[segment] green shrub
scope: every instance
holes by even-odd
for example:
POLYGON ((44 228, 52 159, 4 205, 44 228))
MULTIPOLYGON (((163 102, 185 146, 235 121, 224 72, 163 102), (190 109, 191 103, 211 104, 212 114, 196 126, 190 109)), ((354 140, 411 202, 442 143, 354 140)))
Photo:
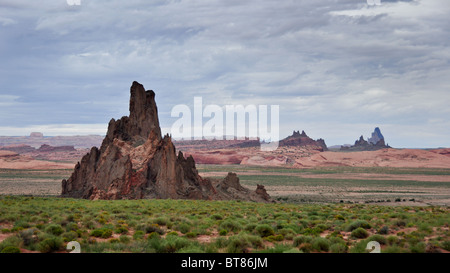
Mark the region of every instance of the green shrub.
POLYGON ((368 241, 376 241, 382 245, 386 245, 387 244, 387 240, 384 236, 378 235, 373 235, 368 238, 368 241))
POLYGON ((38 249, 40 252, 47 253, 53 252, 57 251, 62 250, 63 245, 63 241, 62 238, 54 236, 44 240, 38 244, 38 249))
POLYGON ((398 227, 405 227, 407 225, 406 221, 402 220, 398 220, 394 222, 394 225, 398 227))
POLYGON ((146 233, 150 233, 155 232, 161 235, 165 234, 164 233, 164 231, 160 228, 159 227, 157 224, 150 224, 152 225, 147 225, 143 227, 143 229, 146 233))
POLYGON ((278 241, 282 241, 284 240, 284 236, 280 234, 278 235, 271 235, 266 237, 267 241, 273 242, 277 241, 280 242, 278 241))
POLYGON ((244 230, 249 232, 253 232, 257 225, 258 224, 252 223, 247 224, 244 228, 244 230))
POLYGON ((303 253, 303 252, 296 248, 294 248, 290 249, 282 252, 285 253, 303 253))
POLYGON ((347 253, 348 249, 348 246, 345 244, 339 243, 335 243, 330 246, 330 249, 331 253, 347 253))
POLYGON ((251 247, 251 243, 247 240, 244 238, 237 236, 236 236, 229 239, 227 250, 228 253, 245 253, 249 252, 249 248, 251 247))
POLYGON ((122 235, 119 237, 119 241, 122 243, 126 244, 130 242, 131 242, 131 237, 126 235, 122 235))
POLYGON ((85 228, 90 229, 95 229, 96 226, 94 222, 92 221, 87 221, 87 222, 83 224, 85 228))
POLYGON ((38 229, 32 228, 24 230, 23 230, 19 232, 19 237, 22 239, 24 246, 29 246, 37 242, 37 240, 36 236, 34 236, 38 229))
MULTIPOLYGON (((161 238, 160 234, 156 233, 157 232, 153 232, 149 234, 147 238, 149 240, 153 238, 161 238)), ((169 235, 172 236, 178 236, 178 234, 174 235, 169 235)))
POLYGON ((127 228, 123 226, 120 226, 115 229, 115 233, 118 234, 126 235, 128 233, 128 229, 127 228))
POLYGON ((10 246, 20 248, 20 247, 23 243, 22 239, 18 236, 11 236, 7 238, 4 241, 0 242, 0 252, 5 248, 10 246))
POLYGON ((313 237, 309 236, 302 236, 304 235, 296 237, 295 237, 293 242, 293 246, 296 247, 300 246, 302 244, 307 243, 311 243, 313 239, 313 237))
POLYGON ((45 232, 46 232, 53 235, 57 236, 61 235, 64 231, 61 225, 55 224, 51 224, 45 228, 45 232))
POLYGON ((20 249, 18 247, 12 246, 8 246, 4 248, 3 248, 0 253, 21 253, 20 249))
POLYGON ((93 230, 90 234, 90 236, 99 237, 101 237, 104 231, 103 229, 97 229, 93 230))
POLYGON ((377 233, 379 234, 386 235, 389 233, 389 227, 387 226, 383 226, 383 227, 379 229, 377 233))
POLYGON ((274 235, 275 233, 273 229, 270 225, 266 224, 262 224, 255 227, 256 231, 261 237, 267 237, 271 235, 274 235))
POLYGON ((205 253, 205 252, 200 246, 196 246, 192 245, 191 246, 185 247, 181 249, 178 251, 176 252, 179 253, 205 253))
POLYGON ((77 224, 72 222, 72 223, 67 224, 66 226, 66 230, 67 232, 71 231, 75 231, 78 230, 78 226, 77 224))
POLYGON ((193 232, 189 232, 184 235, 188 238, 196 238, 198 236, 197 233, 193 232))
POLYGON ((62 237, 65 242, 68 242, 76 240, 78 237, 78 233, 74 231, 68 231, 70 232, 66 232, 62 234, 62 237))
POLYGON ((425 253, 426 247, 425 243, 423 242, 421 242, 410 246, 410 251, 413 253, 425 253))
POLYGON ((185 234, 189 232, 191 228, 191 224, 190 226, 188 223, 183 222, 179 224, 176 228, 178 230, 182 233, 185 234))
POLYGON ((223 229, 219 231, 219 235, 222 236, 226 236, 228 232, 226 229, 223 229))
POLYGON ((328 252, 330 247, 330 244, 328 240, 324 238, 318 237, 312 241, 312 248, 315 250, 323 252, 328 252))
POLYGON ((133 235, 133 239, 136 240, 140 240, 144 238, 145 233, 141 230, 137 230, 133 235))
POLYGON ((389 246, 382 251, 385 253, 404 253, 405 251, 405 250, 398 246, 389 246))
POLYGON ((371 228, 371 225, 366 221, 362 220, 358 220, 353 222, 345 229, 350 232, 358 228, 369 229, 371 228))
POLYGON ((104 229, 102 234, 101 237, 101 238, 106 239, 111 237, 113 233, 114 232, 110 229, 104 229))
POLYGON ((164 217, 159 217, 155 219, 154 222, 155 223, 159 225, 160 226, 165 226, 171 221, 168 218, 164 217))
POLYGON ((299 250, 305 253, 310 253, 313 249, 312 244, 310 243, 304 243, 299 246, 299 250))
POLYGON ((361 240, 361 241, 357 243, 351 247, 349 252, 352 253, 366 253, 370 252, 366 249, 368 242, 368 240, 361 240))
POLYGON ((446 250, 449 251, 450 251, 450 241, 445 241, 441 243, 441 247, 446 250))
POLYGON ((219 227, 221 229, 225 229, 230 232, 235 232, 235 233, 239 232, 242 228, 242 226, 236 221, 231 220, 227 219, 222 222, 219 227))
POLYGON ((13 230, 18 230, 16 231, 28 228, 32 227, 31 226, 27 221, 23 220, 17 220, 14 224, 13 230))
POLYGON ((388 245, 392 245, 391 246, 396 244, 399 243, 400 239, 396 236, 390 235, 392 236, 388 236, 387 238, 387 241, 388 245))
POLYGON ((215 214, 211 216, 212 219, 217 220, 222 220, 223 218, 223 216, 219 214, 215 214))
POLYGON ((351 237, 361 239, 367 238, 368 237, 368 233, 364 228, 360 227, 356 229, 351 232, 351 237))
POLYGON ((164 239, 158 239, 161 240, 161 244, 159 249, 155 249, 160 253, 174 253, 182 249, 191 245, 191 242, 187 239, 177 236, 168 236, 164 239))

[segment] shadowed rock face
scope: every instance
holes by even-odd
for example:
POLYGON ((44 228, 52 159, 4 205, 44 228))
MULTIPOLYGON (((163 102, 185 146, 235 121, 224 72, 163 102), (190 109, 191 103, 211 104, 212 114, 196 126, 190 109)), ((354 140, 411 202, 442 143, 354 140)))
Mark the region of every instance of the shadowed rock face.
POLYGON ((100 149, 94 147, 76 165, 73 173, 69 179, 62 181, 62 197, 69 197, 91 199, 139 199, 143 198, 200 199, 218 200, 237 199, 265 202, 272 200, 265 195, 256 193, 240 186, 238 178, 236 187, 235 174, 230 174, 222 181, 205 179, 199 176, 192 157, 185 158, 180 151, 177 156, 175 147, 168 135, 162 137, 158 117, 154 91, 146 91, 140 83, 133 82, 130 91, 130 115, 117 120, 112 119, 109 123, 107 134, 102 143, 100 149), (231 186, 221 188, 222 184, 231 186), (228 181, 234 181, 231 185, 228 181))

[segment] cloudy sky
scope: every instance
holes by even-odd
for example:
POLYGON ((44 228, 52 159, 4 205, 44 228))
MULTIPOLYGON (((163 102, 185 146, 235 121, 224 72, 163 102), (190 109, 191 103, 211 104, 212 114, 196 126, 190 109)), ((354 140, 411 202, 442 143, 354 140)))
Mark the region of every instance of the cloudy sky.
POLYGON ((450 147, 450 16, 448 0, 381 1, 382 6, 369 6, 365 0, 239 0, 174 0, 170 1, 156 0, 81 0, 80 6, 69 6, 66 0, 0 0, 0 135, 27 135, 32 131, 41 131, 46 135, 105 134, 108 121, 128 114, 129 87, 134 80, 155 91, 161 125, 166 132, 176 119, 170 117, 171 109, 178 104, 193 105, 195 96, 201 96, 204 104, 280 105, 280 137, 285 137, 294 130, 305 130, 312 138, 324 138, 328 145, 352 143, 361 135, 368 137, 375 127, 380 127, 388 143, 394 147, 450 147))

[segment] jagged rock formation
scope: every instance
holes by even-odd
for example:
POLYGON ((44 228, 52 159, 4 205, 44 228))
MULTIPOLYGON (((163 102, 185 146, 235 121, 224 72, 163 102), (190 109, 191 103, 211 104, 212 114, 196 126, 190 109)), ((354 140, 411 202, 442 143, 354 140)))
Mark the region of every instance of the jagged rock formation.
POLYGON ((317 150, 322 151, 327 151, 328 149, 323 139, 314 140, 309 137, 303 130, 301 134, 299 131, 293 131, 293 134, 284 139, 279 142, 279 146, 304 146, 317 147, 317 150))
POLYGON ((204 179, 199 175, 192 157, 185 158, 180 151, 177 156, 175 147, 169 135, 162 137, 155 100, 155 94, 152 90, 146 91, 140 83, 133 82, 130 91, 130 115, 117 120, 112 119, 109 123, 107 134, 100 148, 93 147, 76 165, 73 173, 69 179, 62 181, 62 197, 69 197, 91 199, 139 199, 143 198, 180 199, 197 199, 220 200, 236 199, 266 202, 272 200, 260 189, 253 192, 241 186, 235 174, 230 174, 223 180, 216 180, 204 179))
POLYGON ((373 151, 387 148, 391 148, 389 145, 385 144, 384 136, 381 133, 380 129, 377 126, 372 134, 372 137, 370 138, 366 141, 363 136, 360 136, 359 140, 355 141, 355 145, 348 147, 343 146, 340 150, 345 151, 373 151))
POLYGON ((371 144, 376 145, 379 141, 383 140, 384 142, 384 136, 382 135, 380 130, 377 126, 372 134, 372 137, 368 139, 368 142, 371 144))

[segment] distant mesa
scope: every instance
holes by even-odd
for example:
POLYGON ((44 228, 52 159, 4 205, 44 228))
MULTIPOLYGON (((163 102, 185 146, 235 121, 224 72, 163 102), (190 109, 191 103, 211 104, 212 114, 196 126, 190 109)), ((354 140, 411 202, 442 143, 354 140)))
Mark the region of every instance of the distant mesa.
POLYGON ((296 131, 294 130, 292 135, 284 139, 279 142, 279 146, 294 146, 301 147, 303 146, 316 147, 316 150, 321 151, 328 151, 327 145, 323 139, 320 139, 314 140, 311 138, 303 131, 300 133, 300 131, 296 131))
POLYGON ((343 151, 373 151, 382 149, 391 148, 388 144, 385 143, 385 141, 384 136, 383 136, 379 127, 376 127, 370 138, 366 141, 362 135, 361 135, 359 139, 354 142, 356 143, 352 146, 342 146, 340 150, 343 151))
POLYGON ((192 156, 185 158, 182 152, 177 152, 169 134, 162 137, 155 98, 155 93, 151 90, 146 91, 141 83, 133 82, 130 92, 129 116, 125 116, 118 120, 112 119, 109 123, 107 134, 99 148, 94 147, 76 165, 74 171, 69 179, 62 181, 62 196, 66 197, 90 199, 190 199, 217 200, 241 200, 263 202, 272 202, 265 191, 263 186, 258 186, 255 191, 242 187, 236 174, 229 173, 225 179, 214 179, 202 178, 198 173, 192 156))
POLYGON ((39 132, 33 132, 30 134, 30 138, 42 138, 44 137, 43 133, 39 132))

